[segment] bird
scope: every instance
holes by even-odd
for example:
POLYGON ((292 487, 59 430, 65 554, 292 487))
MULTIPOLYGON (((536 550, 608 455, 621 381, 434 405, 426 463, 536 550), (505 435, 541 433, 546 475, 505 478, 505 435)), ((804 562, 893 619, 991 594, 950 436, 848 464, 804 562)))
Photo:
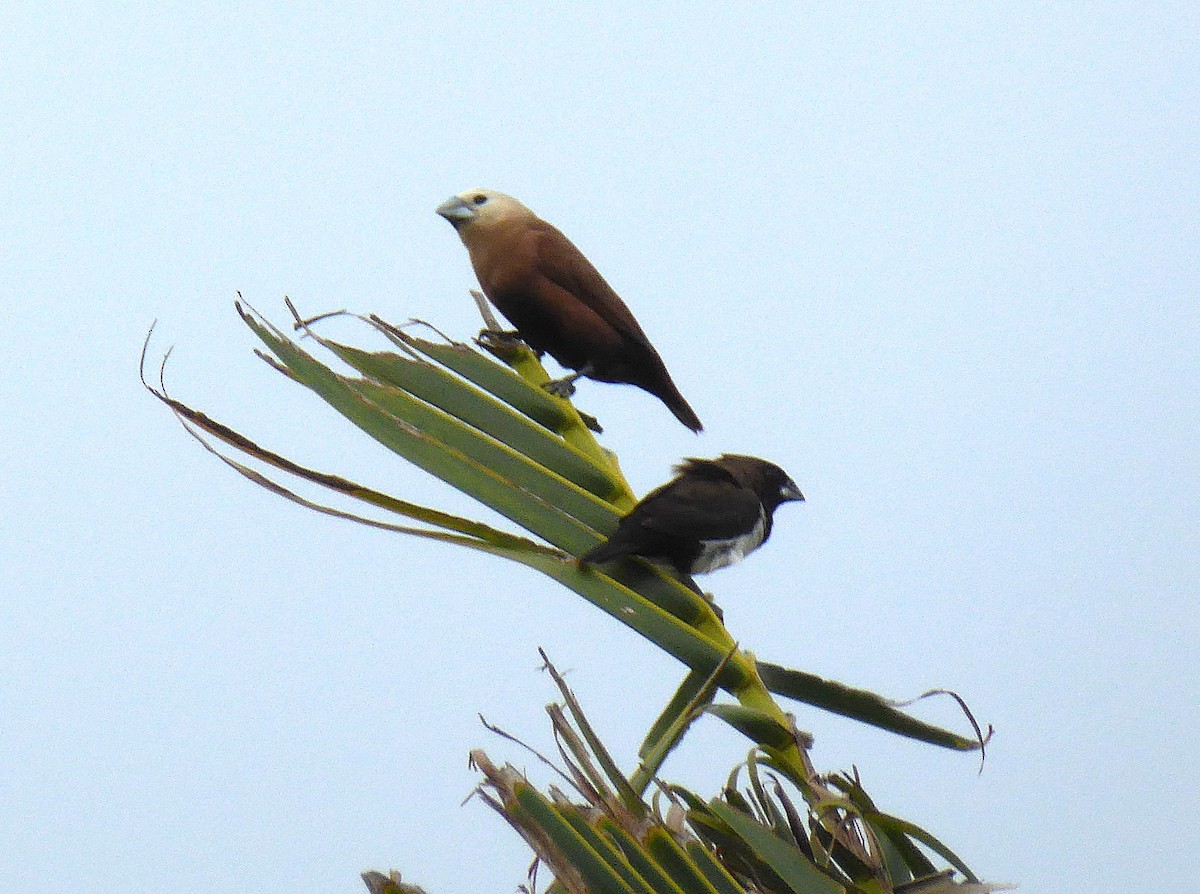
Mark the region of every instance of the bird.
POLYGON ((784 502, 805 500, 803 494, 786 472, 775 464, 753 456, 724 454, 715 459, 687 458, 673 469, 679 475, 648 494, 623 517, 608 540, 579 558, 584 564, 599 564, 634 555, 668 562, 682 575, 702 574, 735 564, 766 542, 772 531, 774 511, 784 502))
POLYGON ((580 250, 564 234, 513 197, 490 189, 471 189, 449 199, 435 210, 454 227, 468 251, 473 269, 486 297, 516 329, 518 336, 539 354, 547 353, 573 373, 546 386, 563 398, 574 392, 574 381, 582 376, 603 382, 632 384, 659 398, 686 427, 697 433, 703 429, 699 418, 678 390, 659 355, 624 302, 580 250))

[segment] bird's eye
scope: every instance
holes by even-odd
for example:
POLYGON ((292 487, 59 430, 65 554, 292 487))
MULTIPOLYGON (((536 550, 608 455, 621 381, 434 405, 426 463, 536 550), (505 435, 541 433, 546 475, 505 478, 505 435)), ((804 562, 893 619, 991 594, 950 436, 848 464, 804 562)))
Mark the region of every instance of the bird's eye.
POLYGON ((481 205, 487 202, 487 196, 481 193, 473 196, 472 200, 475 205, 481 205))

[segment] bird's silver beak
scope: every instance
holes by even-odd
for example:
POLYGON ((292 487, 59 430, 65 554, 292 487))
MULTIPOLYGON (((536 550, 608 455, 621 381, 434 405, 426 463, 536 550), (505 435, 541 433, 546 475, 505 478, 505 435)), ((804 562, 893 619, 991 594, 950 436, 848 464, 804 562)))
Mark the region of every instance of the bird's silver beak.
POLYGON ((780 489, 780 496, 785 501, 805 501, 804 496, 795 483, 789 480, 780 489))
POLYGON ((472 207, 459 197, 455 196, 439 205, 435 212, 444 218, 456 228, 471 220, 476 216, 472 207))

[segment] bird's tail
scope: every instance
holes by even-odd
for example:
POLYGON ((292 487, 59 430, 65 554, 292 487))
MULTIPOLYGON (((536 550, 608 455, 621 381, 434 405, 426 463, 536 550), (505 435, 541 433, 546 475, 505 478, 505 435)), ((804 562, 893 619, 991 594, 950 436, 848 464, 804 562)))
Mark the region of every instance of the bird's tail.
POLYGON ((677 400, 670 401, 666 402, 668 407, 680 422, 695 433, 699 433, 704 429, 698 417, 687 402, 677 393, 677 400))
POLYGON ((672 412, 677 419, 693 432, 698 433, 704 429, 698 417, 671 380, 668 378, 660 390, 656 394, 672 412))
POLYGON ((627 544, 622 544, 615 536, 604 543, 596 547, 580 557, 581 561, 588 564, 600 564, 612 561, 629 555, 630 551, 627 544))
POLYGON ((641 369, 627 378, 609 379, 609 381, 625 381, 634 384, 663 401, 677 419, 693 432, 698 433, 704 428, 697 415, 679 391, 661 359, 649 345, 649 355, 641 369))

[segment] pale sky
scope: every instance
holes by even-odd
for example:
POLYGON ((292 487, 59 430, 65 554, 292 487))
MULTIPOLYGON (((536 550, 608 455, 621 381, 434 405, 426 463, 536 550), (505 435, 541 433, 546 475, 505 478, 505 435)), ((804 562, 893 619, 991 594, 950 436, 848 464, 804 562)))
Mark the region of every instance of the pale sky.
MULTIPOLYGON (((629 303, 707 428, 693 437, 656 400, 630 387, 581 382, 576 403, 598 417, 639 494, 665 481, 681 456, 752 452, 784 466, 809 499, 780 509, 771 542, 743 564, 706 578, 736 638, 759 656, 902 698, 949 686, 997 729, 985 764, 796 706, 821 771, 856 768, 880 807, 928 827, 984 877, 1033 891, 1139 891, 1195 875, 1200 621, 1200 308, 1200 23, 1190 4, 911 4, 861 11, 789 4, 551 5, 14 3, 0 13, 0 295, 5 307, 0 561, 0 891, 26 892, 64 883, 94 891, 361 892, 360 870, 396 868, 432 893, 515 890, 530 858, 524 843, 470 793, 469 748, 524 765, 527 756, 481 728, 477 713, 547 750, 550 681, 537 671, 539 645, 557 662, 624 768, 684 670, 579 598, 518 567, 319 516, 254 487, 208 456, 138 384, 137 354, 154 319, 153 362, 175 344, 166 377, 173 394, 291 458, 434 506, 493 519, 370 441, 314 396, 265 367, 232 307, 236 293, 281 324, 286 294, 307 314, 344 308, 400 321, 418 316, 465 340, 479 328, 466 252, 434 206, 472 185, 508 191, 568 233, 629 303)), ((665 777, 712 796, 749 743, 708 718, 662 770, 665 777)), ((915 709, 929 720, 965 729, 949 702, 915 709)), ((363 329, 343 324, 328 333, 374 345, 363 329)))

